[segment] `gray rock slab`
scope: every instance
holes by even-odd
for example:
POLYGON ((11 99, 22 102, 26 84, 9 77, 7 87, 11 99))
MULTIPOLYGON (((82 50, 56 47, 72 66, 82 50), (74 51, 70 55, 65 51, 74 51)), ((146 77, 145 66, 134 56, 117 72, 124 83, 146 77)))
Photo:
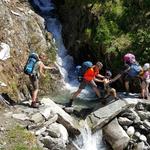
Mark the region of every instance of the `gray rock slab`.
POLYGON ((126 132, 123 129, 119 124, 116 118, 113 120, 107 125, 103 128, 103 131, 105 138, 110 145, 112 146, 113 150, 123 150, 128 144, 130 139, 126 132))
POLYGON ((45 121, 45 118, 39 113, 35 113, 37 114, 32 115, 30 120, 34 122, 35 123, 37 123, 45 121))
POLYGON ((113 118, 118 115, 121 111, 132 105, 133 104, 126 103, 125 101, 119 100, 117 101, 116 101, 107 105, 106 106, 99 109, 90 114, 87 118, 88 121, 92 127, 93 131, 96 131, 97 129, 101 128, 113 118))
POLYGON ((40 129, 35 132, 36 137, 37 136, 43 133, 46 129, 46 127, 44 127, 40 129))
POLYGON ((49 107, 45 108, 44 108, 40 110, 40 112, 44 117, 47 121, 50 117, 51 115, 51 108, 49 107))
POLYGON ((119 124, 124 126, 128 126, 132 124, 133 122, 133 121, 125 117, 119 117, 118 120, 119 124))
POLYGON ((69 132, 74 134, 78 134, 80 133, 78 127, 78 122, 72 117, 67 113, 60 107, 58 105, 48 98, 44 98, 40 100, 42 101, 41 102, 45 104, 45 106, 49 108, 52 114, 58 114, 58 118, 57 122, 58 122, 64 126, 65 127, 66 127, 69 132))
POLYGON ((58 117, 58 115, 56 113, 54 116, 44 123, 44 126, 48 127, 48 126, 57 121, 58 117))
POLYGON ((26 114, 22 113, 18 114, 13 114, 12 117, 16 119, 23 120, 21 121, 28 120, 29 120, 29 118, 26 114))

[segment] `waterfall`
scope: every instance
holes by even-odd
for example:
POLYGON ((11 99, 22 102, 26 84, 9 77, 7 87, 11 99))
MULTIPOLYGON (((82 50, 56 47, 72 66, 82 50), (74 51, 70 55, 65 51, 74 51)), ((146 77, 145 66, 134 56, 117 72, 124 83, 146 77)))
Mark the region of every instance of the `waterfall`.
POLYGON ((76 138, 77 139, 73 141, 74 146, 79 150, 106 150, 106 146, 104 144, 102 140, 102 131, 100 130, 93 134, 92 133, 90 127, 88 125, 87 121, 81 120, 80 124, 81 126, 81 130, 80 128, 81 135, 76 138))
POLYGON ((53 39, 56 45, 57 49, 56 64, 59 69, 63 79, 64 87, 62 87, 73 91, 77 86, 78 84, 77 80, 75 80, 74 71, 74 64, 72 56, 68 55, 67 52, 67 51, 64 45, 61 32, 62 31, 62 27, 61 24, 57 18, 55 8, 56 8, 52 0, 30 0, 30 1, 32 5, 39 15, 40 15, 44 18, 45 22, 45 27, 48 32, 52 33, 53 39))
MULTIPOLYGON (((58 67, 63 78, 64 86, 63 88, 65 88, 71 91, 74 91, 78 84, 79 84, 77 80, 75 80, 74 70, 75 70, 73 59, 70 55, 67 54, 67 51, 64 45, 61 32, 62 31, 62 27, 61 24, 57 18, 56 14, 55 13, 55 6, 52 2, 52 0, 30 0, 31 3, 34 8, 37 12, 39 14, 45 19, 45 27, 47 31, 52 33, 53 39, 56 45, 57 49, 57 59, 56 64, 58 67)), ((99 131, 94 134, 92 134, 90 129, 86 121, 84 122, 83 120, 81 127, 81 135, 74 141, 73 142, 77 149, 80 150, 105 150, 104 146, 102 143, 102 135, 101 131, 99 131)), ((90 94, 85 90, 83 93, 83 95, 85 95, 90 94)))

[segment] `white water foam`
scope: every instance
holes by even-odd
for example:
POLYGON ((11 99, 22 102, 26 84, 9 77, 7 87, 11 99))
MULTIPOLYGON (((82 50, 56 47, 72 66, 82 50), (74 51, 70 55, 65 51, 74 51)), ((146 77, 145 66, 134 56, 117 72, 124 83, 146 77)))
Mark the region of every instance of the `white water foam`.
POLYGON ((106 150, 106 146, 104 144, 102 140, 102 131, 100 130, 93 134, 92 133, 90 127, 88 125, 87 121, 82 120, 80 124, 81 126, 81 130, 80 128, 81 135, 76 138, 77 139, 73 141, 74 146, 79 150, 106 150))

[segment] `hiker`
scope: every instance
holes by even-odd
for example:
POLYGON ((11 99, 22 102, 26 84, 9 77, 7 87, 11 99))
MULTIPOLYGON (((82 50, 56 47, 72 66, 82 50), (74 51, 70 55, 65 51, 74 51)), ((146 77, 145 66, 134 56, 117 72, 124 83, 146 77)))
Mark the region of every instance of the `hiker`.
POLYGON ((141 82, 141 97, 139 98, 146 99, 148 100, 149 98, 149 91, 150 77, 150 64, 149 63, 145 63, 143 67, 142 84, 141 82))
POLYGON ((109 85, 112 83, 111 79, 112 75, 111 71, 107 70, 105 74, 104 85, 104 90, 106 93, 107 94, 103 97, 106 98, 110 96, 110 95, 114 97, 115 100, 118 100, 119 98, 117 96, 116 90, 109 85))
POLYGON ((128 96, 129 94, 129 84, 131 80, 136 79, 134 78, 140 79, 139 77, 141 70, 142 72, 142 67, 140 66, 136 60, 134 55, 130 53, 126 53, 128 54, 124 55, 124 58, 123 58, 125 66, 127 69, 125 70, 129 70, 125 73, 125 79, 124 77, 125 82, 125 86, 126 94, 124 95, 128 96))
POLYGON ((29 74, 29 77, 33 87, 32 96, 32 100, 31 107, 36 108, 38 108, 40 103, 37 99, 37 97, 39 89, 39 79, 40 75, 44 77, 45 77, 44 70, 50 69, 48 70, 55 69, 55 67, 53 67, 45 66, 43 62, 46 58, 46 54, 43 52, 38 55, 38 59, 34 66, 33 70, 31 74, 29 74))
POLYGON ((86 70, 86 71, 83 76, 83 80, 81 82, 77 91, 75 92, 70 100, 70 101, 67 106, 70 107, 68 106, 72 106, 72 103, 73 101, 81 92, 87 85, 90 85, 95 92, 98 97, 98 98, 102 98, 101 97, 98 87, 97 89, 97 86, 95 82, 104 82, 104 76, 100 74, 99 73, 100 70, 102 69, 103 65, 101 62, 97 62, 95 65, 86 70))

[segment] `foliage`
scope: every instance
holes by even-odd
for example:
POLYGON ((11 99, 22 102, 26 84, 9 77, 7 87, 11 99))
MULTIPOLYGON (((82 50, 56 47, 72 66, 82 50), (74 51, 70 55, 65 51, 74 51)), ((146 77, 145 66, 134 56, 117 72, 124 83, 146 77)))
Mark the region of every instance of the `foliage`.
MULTIPOLYGON (((150 61, 150 44, 149 46, 150 40, 150 15, 149 11, 150 6, 150 2, 146 0, 146 1, 133 0, 129 1, 125 0, 119 0, 111 1, 113 0, 109 0, 102 3, 100 8, 102 13, 97 16, 98 20, 96 27, 96 29, 93 28, 93 40, 91 45, 97 49, 101 44, 101 50, 104 54, 105 56, 110 55, 114 56, 114 54, 117 59, 118 63, 111 64, 113 68, 119 67, 115 65, 120 64, 121 60, 118 56, 122 57, 125 53, 129 52, 133 52, 136 56, 138 61, 142 64, 150 61)), ((102 57, 98 58, 96 59, 102 59, 102 57)), ((105 60, 107 59, 106 57, 105 60)))
MULTIPOLYGON (((81 54, 80 50, 86 49, 86 56, 92 56, 91 60, 99 60, 103 61, 106 66, 110 67, 114 70, 121 67, 122 63, 122 58, 125 53, 129 52, 133 52, 136 56, 137 60, 142 64, 150 61, 150 38, 149 40, 150 32, 150 0, 99 0, 101 1, 95 0, 76 0, 78 1, 65 0, 65 4, 68 10, 68 16, 70 15, 71 17, 67 19, 67 23, 73 22, 72 26, 72 30, 68 30, 64 31, 66 35, 73 35, 72 38, 67 40, 70 46, 71 50, 71 55, 73 50, 78 48, 80 56, 78 61, 83 62, 85 59, 85 53, 81 54), (113 62, 111 62, 111 57, 113 58, 113 62), (83 13, 77 13, 81 11, 83 13), (73 19, 77 17, 79 19, 73 19), (75 41, 81 41, 78 43, 75 41)), ((77 54, 73 54, 77 60, 77 54)))

